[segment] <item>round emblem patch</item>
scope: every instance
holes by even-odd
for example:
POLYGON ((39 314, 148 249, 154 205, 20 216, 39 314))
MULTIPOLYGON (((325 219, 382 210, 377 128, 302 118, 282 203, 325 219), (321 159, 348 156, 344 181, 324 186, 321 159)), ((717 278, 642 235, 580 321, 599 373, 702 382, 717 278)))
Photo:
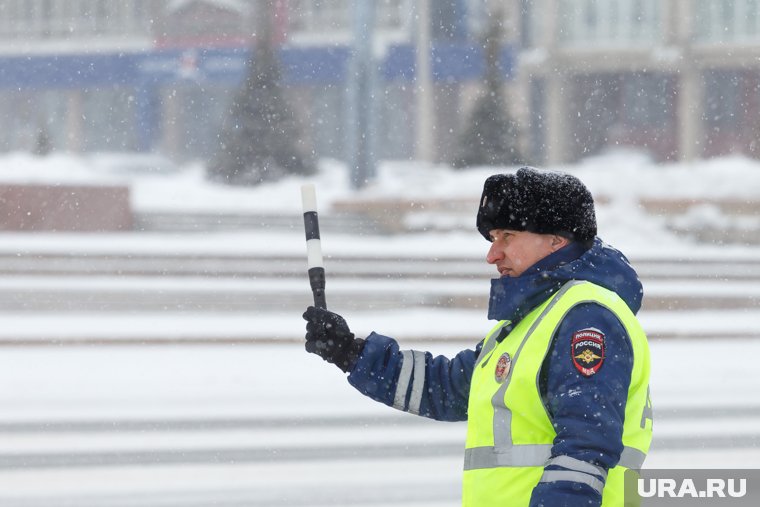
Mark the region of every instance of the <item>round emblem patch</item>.
POLYGON ((510 373, 512 360, 509 353, 502 354, 497 363, 495 369, 495 380, 499 383, 503 383, 510 373))

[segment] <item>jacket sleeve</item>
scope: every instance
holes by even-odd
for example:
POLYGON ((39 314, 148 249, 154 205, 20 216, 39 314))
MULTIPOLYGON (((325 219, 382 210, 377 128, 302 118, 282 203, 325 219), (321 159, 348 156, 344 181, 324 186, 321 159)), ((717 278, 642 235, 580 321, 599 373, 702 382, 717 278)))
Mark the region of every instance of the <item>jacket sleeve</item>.
POLYGON ((441 356, 433 357, 431 353, 411 350, 399 351, 399 345, 394 339, 373 332, 366 340, 365 345, 356 363, 348 378, 349 383, 366 396, 399 410, 441 421, 463 421, 467 419, 467 410, 470 382, 474 365, 482 346, 482 342, 473 350, 463 350, 451 359, 441 356))
POLYGON ((623 451, 622 436, 627 396, 633 365, 633 353, 629 338, 622 324, 612 312, 597 304, 588 303, 574 307, 563 319, 554 338, 553 345, 544 362, 539 380, 541 393, 557 434, 552 447, 551 458, 546 464, 542 478, 533 490, 530 507, 600 506, 607 472, 617 464, 623 451), (572 338, 575 333, 590 330, 602 334, 605 349, 603 362, 594 375, 583 374, 573 360, 572 338))

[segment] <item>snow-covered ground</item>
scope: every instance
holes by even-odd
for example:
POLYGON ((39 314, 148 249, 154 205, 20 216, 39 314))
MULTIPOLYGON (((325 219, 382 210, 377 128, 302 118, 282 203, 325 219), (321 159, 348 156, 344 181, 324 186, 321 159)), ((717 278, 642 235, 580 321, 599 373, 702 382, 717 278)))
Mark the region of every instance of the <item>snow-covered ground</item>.
MULTIPOLYGON (((460 478, 463 425, 419 422, 368 401, 349 387, 338 370, 303 352, 299 343, 270 343, 183 345, 18 346, 0 348, 0 490, 1 506, 413 505, 418 506, 456 506, 460 478)), ((126 157, 77 157, 58 155, 42 159, 18 153, 0 158, 0 182, 28 182, 129 185, 135 211, 229 212, 300 215, 300 185, 305 181, 316 182, 321 215, 331 215, 333 202, 390 199, 477 199, 489 168, 463 172, 408 163, 383 163, 376 181, 360 192, 350 190, 345 168, 336 162, 325 161, 315 177, 287 179, 255 188, 231 188, 207 183, 200 165, 135 174, 122 170, 126 157)), ((752 468, 760 465, 760 390, 755 359, 760 353, 760 339, 712 339, 709 334, 698 340, 652 340, 652 390, 655 406, 655 444, 647 465, 653 468, 752 468)), ((760 163, 740 157, 691 163, 657 166, 638 154, 617 152, 561 168, 579 176, 603 202, 598 207, 600 235, 635 259, 698 259, 731 263, 758 260, 757 246, 700 244, 669 232, 663 217, 648 213, 640 207, 641 198, 760 201, 760 163)), ((23 257, 41 253, 138 254, 239 254, 306 257, 302 230, 204 232, 180 234, 134 233, 84 234, 0 233, 0 254, 23 257)), ((34 325, 60 337, 111 328, 113 336, 195 330, 200 336, 222 328, 252 337, 297 337, 303 325, 298 312, 204 313, 58 313, 0 312, 0 338, 25 335, 34 325)), ((327 259, 350 255, 431 259, 430 270, 436 270, 435 258, 483 258, 486 245, 474 230, 386 236, 322 235, 327 259)), ((7 292, 59 288, 82 291, 104 288, 150 289, 165 293, 197 285, 200 292, 223 284, 228 291, 278 292, 298 282, 273 278, 246 281, 108 277, 84 279, 22 278, 10 274, 0 277, 0 289, 7 292)), ((433 326, 443 336, 482 335, 490 326, 478 310, 416 309, 383 313, 381 323, 371 308, 346 315, 351 326, 360 331, 379 330, 399 336, 433 326)), ((755 328, 756 309, 724 309, 717 320, 711 311, 687 311, 641 315, 646 328, 700 331, 755 328)), ((699 290, 701 282, 652 282, 652 294, 699 290)), ((756 297, 753 283, 733 280, 704 290, 729 295, 738 291, 756 297)), ((442 340, 413 345, 446 354, 475 343, 442 340)), ((703 219, 730 220, 709 207, 681 218, 683 225, 699 225, 703 219)), ((366 282, 333 280, 336 290, 366 282)), ((475 295, 477 285, 454 284, 475 295)), ((383 290, 392 291, 395 283, 386 279, 383 290)))
MULTIPOLYGON (((338 162, 327 160, 320 164, 318 173, 312 177, 292 177, 250 188, 236 188, 207 182, 201 163, 176 167, 158 156, 94 155, 83 158, 64 154, 41 158, 22 153, 0 156, 0 182, 19 183, 31 182, 59 184, 109 184, 130 186, 133 209, 140 211, 193 211, 298 214, 301 208, 300 187, 304 181, 314 182, 317 187, 320 214, 331 214, 334 202, 349 200, 397 199, 407 201, 478 199, 484 179, 499 170, 484 168, 457 171, 445 166, 422 165, 414 162, 387 162, 379 164, 377 177, 359 192, 351 190, 346 166, 338 162), (130 171, 130 165, 140 169, 130 171)), ((707 202, 681 217, 680 225, 685 227, 723 221, 727 225, 738 218, 722 215, 708 201, 723 200, 754 202, 760 201, 760 162, 740 156, 726 157, 687 163, 656 164, 639 152, 620 150, 587 159, 576 165, 549 168, 573 173, 584 181, 598 200, 599 230, 604 238, 626 250, 677 247, 683 241, 666 231, 662 218, 648 214, 641 208, 640 199, 688 199, 707 202)))
MULTIPOLYGON (((7 506, 189 506, 364 505, 453 506, 458 504, 464 425, 428 422, 371 402, 353 390, 338 370, 294 345, 6 348, 0 356, 0 406, 0 504, 7 506)), ((653 341, 652 387, 655 406, 655 444, 646 464, 651 468, 756 468, 760 460, 760 404, 755 359, 760 352, 760 342, 743 340, 691 341, 653 341)), ((451 353, 465 344, 429 343, 428 348, 440 353, 451 353)))

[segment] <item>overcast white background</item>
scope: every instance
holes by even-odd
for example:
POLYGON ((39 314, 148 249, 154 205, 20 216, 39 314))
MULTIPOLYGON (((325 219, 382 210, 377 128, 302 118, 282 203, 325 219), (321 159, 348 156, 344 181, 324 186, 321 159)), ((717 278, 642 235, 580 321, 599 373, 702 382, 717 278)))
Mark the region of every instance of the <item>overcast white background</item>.
MULTIPOLYGON (((19 424, 22 429, 0 432, 2 454, 101 452, 126 453, 144 450, 259 449, 273 458, 244 462, 48 468, 0 467, 0 505, 458 505, 463 424, 410 424, 407 416, 367 400, 351 388, 337 369, 302 351, 302 311, 290 309, 228 313, 0 313, 0 338, 59 339, 60 345, 2 347, 0 355, 0 424, 19 424), (23 431, 23 425, 35 422, 232 420, 245 418, 260 422, 248 428, 197 428, 180 431, 23 431), (226 336, 239 339, 234 344, 147 345, 138 339, 155 335, 182 337, 226 336), (278 451, 349 448, 343 458, 277 459, 278 451), (66 345, 66 339, 102 336, 138 338, 135 345, 66 345), (363 454, 371 444, 410 446, 410 456, 363 454)), ((673 444, 654 449, 646 464, 651 468, 754 468, 760 463, 760 385, 756 365, 760 344, 755 333, 760 312, 755 308, 642 313, 641 319, 651 338, 655 438, 673 444), (745 339, 714 339, 728 330, 745 339), (657 338, 677 332, 686 338, 657 338)), ((478 199, 484 179, 495 169, 461 171, 403 163, 382 164, 377 180, 357 194, 349 189, 345 167, 327 160, 312 178, 291 178, 254 188, 232 188, 206 183, 200 166, 189 165, 164 174, 138 176, 120 171, 117 157, 78 158, 61 155, 43 159, 15 153, 0 159, 0 181, 129 185, 135 211, 194 211, 300 215, 300 184, 316 182, 320 215, 331 216, 334 201, 391 198, 406 200, 478 199)), ((635 152, 616 152, 561 168, 578 175, 605 204, 598 206, 600 236, 635 259, 718 259, 724 264, 757 259, 758 247, 748 244, 703 244, 670 231, 668 224, 697 228, 712 224, 753 229, 757 217, 727 216, 708 202, 681 216, 651 216, 638 204, 641 197, 680 197, 698 200, 733 199, 756 201, 760 196, 760 163, 743 158, 724 158, 690 164, 655 165, 635 152)), ((294 300, 309 301, 303 232, 299 227, 228 232, 168 233, 0 233, 0 250, 25 255, 41 252, 232 253, 303 256, 303 278, 217 279, 1 277, 1 287, 58 287, 77 291, 100 285, 162 290, 213 289, 292 292, 294 300)), ((436 260, 465 256, 482 263, 482 273, 492 272, 484 261, 487 245, 473 228, 474 215, 435 216, 422 209, 414 218, 418 227, 438 219, 464 223, 458 231, 374 236, 322 232, 329 290, 404 292, 404 280, 330 280, 331 259, 346 255, 401 256, 430 259, 429 271, 436 273, 436 260)), ((476 345, 490 326, 483 311, 438 309, 351 310, 338 308, 358 335, 375 330, 396 336, 403 345, 445 354, 476 345), (421 335, 440 335, 441 341, 419 342, 421 335)), ((664 280, 645 287, 645 294, 706 291, 757 297, 756 283, 739 280, 714 283, 664 280)), ((487 283, 450 281, 444 274, 425 283, 429 291, 445 288, 478 295, 488 291, 487 283)))

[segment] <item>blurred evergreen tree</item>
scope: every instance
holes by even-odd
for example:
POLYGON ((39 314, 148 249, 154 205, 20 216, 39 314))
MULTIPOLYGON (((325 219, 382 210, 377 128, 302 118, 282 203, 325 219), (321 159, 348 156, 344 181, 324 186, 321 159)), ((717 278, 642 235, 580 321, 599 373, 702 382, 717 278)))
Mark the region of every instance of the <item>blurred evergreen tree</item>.
POLYGON ((485 58, 484 93, 476 102, 464 131, 460 137, 457 153, 452 161, 453 167, 462 168, 477 166, 498 166, 519 164, 523 162, 518 143, 519 130, 516 122, 512 118, 503 97, 504 74, 500 58, 503 31, 502 26, 502 16, 494 13, 486 31, 483 43, 485 58))
POLYGON ((41 123, 37 130, 33 149, 33 153, 38 156, 47 156, 53 151, 53 147, 48 130, 47 126, 41 123))
POLYGON ((207 173, 210 179, 233 185, 254 185, 279 179, 287 174, 311 174, 315 172, 314 161, 300 150, 301 137, 295 115, 285 98, 281 84, 280 70, 274 50, 268 37, 262 37, 262 41, 251 53, 245 79, 232 102, 222 126, 217 152, 208 165, 207 173))

